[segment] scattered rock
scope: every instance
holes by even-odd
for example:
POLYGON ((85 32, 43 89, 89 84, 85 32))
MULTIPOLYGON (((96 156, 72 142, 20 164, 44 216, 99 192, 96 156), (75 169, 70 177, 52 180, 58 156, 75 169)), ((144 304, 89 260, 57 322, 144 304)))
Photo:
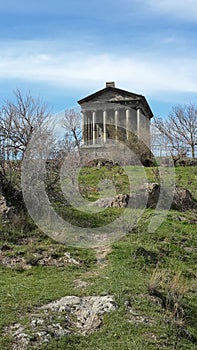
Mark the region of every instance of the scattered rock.
POLYGON ((81 279, 78 279, 74 280, 75 289, 76 288, 85 288, 90 284, 88 282, 80 280, 81 279))
MULTIPOLYGON (((90 205, 95 205, 99 207, 106 208, 112 207, 123 208, 129 207, 130 208, 156 208, 159 198, 161 201, 161 205, 165 210, 166 203, 169 203, 169 197, 168 193, 162 190, 162 194, 160 199, 161 186, 157 183, 146 183, 138 189, 137 189, 135 194, 120 194, 114 197, 104 198, 97 200, 90 205)), ((183 211, 197 208, 197 203, 192 197, 192 195, 189 190, 181 187, 176 187, 173 192, 174 197, 171 204, 171 208, 175 210, 183 211)))
POLYGON ((127 311, 128 311, 127 318, 129 322, 137 324, 137 323, 141 323, 152 324, 153 322, 153 321, 150 317, 142 315, 134 309, 133 308, 130 302, 131 301, 126 301, 125 304, 127 311))
POLYGON ((31 265, 28 265, 25 260, 24 257, 20 256, 8 256, 4 254, 5 253, 0 251, 0 265, 4 266, 8 268, 13 268, 30 269, 31 267, 31 265))
POLYGON ((54 255, 49 256, 51 255, 46 251, 42 253, 44 254, 40 254, 39 265, 44 266, 51 266, 62 267, 68 264, 79 265, 80 265, 80 261, 75 260, 77 259, 72 258, 69 252, 65 252, 62 257, 52 256, 54 255))
POLYGON ((103 319, 102 317, 104 313, 115 311, 118 307, 112 296, 91 296, 85 297, 67 296, 36 309, 34 314, 30 314, 27 326, 24 326, 18 323, 5 329, 3 333, 11 335, 13 342, 12 350, 24 350, 31 346, 33 348, 38 349, 42 344, 47 343, 52 339, 61 337, 68 334, 76 334, 85 335, 95 331, 102 325, 103 319))
POLYGON ((88 162, 87 165, 89 167, 95 167, 99 169, 102 167, 112 168, 117 165, 118 165, 118 163, 113 161, 114 160, 108 160, 104 158, 99 158, 101 159, 94 159, 88 162))
POLYGON ((65 267, 63 266, 70 264, 75 265, 79 265, 82 263, 81 262, 71 257, 70 253, 68 252, 64 252, 62 256, 58 256, 55 251, 55 249, 47 250, 36 252, 28 252, 27 255, 21 254, 16 252, 15 255, 11 248, 7 247, 7 249, 4 244, 0 249, 0 265, 2 265, 9 268, 16 268, 29 269, 33 266, 46 266, 65 267))
POLYGON ((116 207, 117 208, 123 208, 127 207, 129 199, 129 195, 127 194, 120 194, 114 197, 104 198, 103 198, 96 201, 91 204, 91 205, 95 205, 102 208, 116 207))

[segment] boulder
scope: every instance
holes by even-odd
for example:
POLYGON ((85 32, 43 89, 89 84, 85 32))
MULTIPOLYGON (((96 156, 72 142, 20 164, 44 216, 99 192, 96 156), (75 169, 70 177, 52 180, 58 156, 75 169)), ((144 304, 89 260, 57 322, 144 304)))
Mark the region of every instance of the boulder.
POLYGON ((124 208, 128 206, 129 199, 129 195, 127 194, 120 194, 114 197, 102 198, 94 202, 93 201, 93 205, 103 208, 115 207, 116 208, 124 208))
MULTIPOLYGON (((193 198, 191 192, 187 189, 180 187, 176 186, 173 192, 173 199, 171 205, 171 209, 183 211, 190 209, 193 209, 197 207, 197 204, 193 198)), ((167 191, 163 190, 161 198, 159 198, 161 189, 160 185, 157 183, 146 183, 148 184, 144 184, 145 196, 147 203, 146 207, 149 208, 155 208, 159 199, 161 199, 161 207, 165 208, 166 203, 169 203, 169 195, 167 191)), ((143 193, 142 196, 143 198, 143 193)))
POLYGON ((189 209, 193 209, 197 208, 197 203, 193 198, 191 192, 187 189, 180 187, 176 187, 174 191, 174 196, 173 201, 171 207, 172 209, 184 211, 189 209))
MULTIPOLYGON (((112 207, 123 208, 129 207, 130 208, 151 208, 155 209, 159 199, 160 201, 160 208, 168 209, 165 205, 169 203, 169 196, 168 192, 162 189, 162 195, 160 199, 160 194, 161 188, 158 183, 144 183, 140 188, 136 190, 136 193, 128 195, 129 194, 121 194, 114 196, 116 197, 103 198, 96 201, 92 204, 99 207, 106 208, 112 207)), ((191 192, 187 189, 180 187, 175 187, 173 194, 174 196, 171 205, 171 209, 182 211, 193 209, 197 208, 197 202, 193 198, 191 192)))

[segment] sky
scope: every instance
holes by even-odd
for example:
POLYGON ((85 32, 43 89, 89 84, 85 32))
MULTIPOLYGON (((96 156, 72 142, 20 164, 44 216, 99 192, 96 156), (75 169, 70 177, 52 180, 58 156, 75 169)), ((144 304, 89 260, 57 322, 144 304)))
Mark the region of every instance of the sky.
POLYGON ((115 81, 116 87, 140 94, 145 96, 155 116, 165 118, 170 112, 173 106, 178 104, 197 103, 197 4, 196 0, 87 0, 5 0, 0 0, 0 104, 13 98, 13 91, 19 89, 23 92, 31 91, 32 95, 41 97, 47 104, 52 112, 56 113, 68 108, 72 108, 77 105, 77 101, 98 90, 105 88, 105 81, 115 81))

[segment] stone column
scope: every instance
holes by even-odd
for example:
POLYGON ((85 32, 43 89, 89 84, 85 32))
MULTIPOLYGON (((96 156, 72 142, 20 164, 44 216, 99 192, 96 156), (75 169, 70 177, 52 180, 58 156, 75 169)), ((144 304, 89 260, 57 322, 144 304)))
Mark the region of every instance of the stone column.
POLYGON ((117 108, 115 111, 115 138, 117 142, 118 140, 118 121, 119 111, 117 108))
POLYGON ((95 144, 96 136, 95 124, 96 118, 96 111, 93 111, 92 114, 92 126, 93 134, 92 132, 93 136, 92 134, 93 142, 93 146, 95 144))
POLYGON ((106 143, 106 137, 107 139, 106 135, 107 137, 106 132, 106 120, 107 112, 105 109, 103 112, 103 142, 106 143))
POLYGON ((128 141, 129 135, 129 128, 130 114, 130 110, 128 107, 126 110, 126 137, 128 141))
POLYGON ((92 116, 90 119, 90 144, 92 144, 93 137, 92 128, 92 116))
POLYGON ((84 142, 85 136, 84 138, 85 132, 85 112, 83 111, 81 111, 82 117, 82 144, 84 144, 84 142))
POLYGON ((139 138, 140 134, 140 109, 138 106, 137 111, 137 135, 139 138))
POLYGON ((150 125, 150 121, 147 117, 146 121, 146 125, 147 135, 147 141, 149 148, 151 145, 151 136, 150 125))
POLYGON ((89 118, 87 115, 86 120, 86 143, 88 146, 89 140, 89 118))
POLYGON ((91 121, 89 116, 87 119, 87 143, 88 145, 91 144, 91 121))

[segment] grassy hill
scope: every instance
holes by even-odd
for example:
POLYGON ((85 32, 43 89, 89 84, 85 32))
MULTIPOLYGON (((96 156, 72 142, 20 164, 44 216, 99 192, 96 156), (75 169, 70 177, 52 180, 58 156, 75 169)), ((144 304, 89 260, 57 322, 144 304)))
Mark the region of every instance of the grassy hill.
MULTIPOLYGON (((1 333, 0 344, 0 349, 5 350, 12 349, 11 336, 5 334, 5 328, 17 322, 27 323, 27 315, 37 307, 67 295, 85 296, 94 295, 113 295, 118 306, 117 310, 105 315, 102 326, 96 331, 86 336, 70 334, 43 345, 38 349, 107 350, 151 350, 155 349, 178 350, 192 350, 197 347, 197 333, 196 329, 197 319, 197 236, 196 232, 197 218, 197 212, 193 210, 182 212, 170 210, 165 221, 154 233, 149 233, 147 228, 151 218, 154 214, 154 210, 146 209, 133 231, 106 249, 82 249, 65 246, 53 241, 38 230, 31 221, 25 217, 20 217, 13 223, 1 222, 0 231, 1 262, 0 269, 1 282, 0 289, 0 329, 1 333), (77 286, 75 281, 83 281, 81 285, 77 286)), ((91 200, 98 199, 98 192, 93 190, 102 178, 116 179, 119 192, 126 192, 128 185, 127 176, 123 173, 119 174, 117 169, 102 168, 100 172, 95 168, 89 168, 82 171, 80 181, 83 186, 84 196, 91 200)), ((176 184, 185 187, 191 191, 195 199, 197 199, 197 167, 175 167, 176 184)), ((152 168, 146 168, 146 177, 151 181, 157 181, 157 175, 152 168)), ((108 210, 106 216, 111 218, 114 209, 108 210)), ((77 220, 77 212, 73 220, 77 220)), ((91 220, 90 225, 95 224, 91 220)))

